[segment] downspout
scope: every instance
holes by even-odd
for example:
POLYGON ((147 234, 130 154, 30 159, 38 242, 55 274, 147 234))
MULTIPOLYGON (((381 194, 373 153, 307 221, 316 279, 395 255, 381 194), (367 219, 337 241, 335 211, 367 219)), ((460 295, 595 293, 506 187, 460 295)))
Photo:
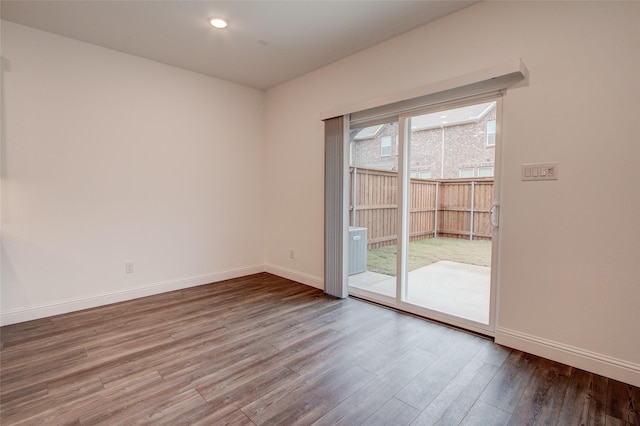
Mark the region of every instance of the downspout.
POLYGON ((445 179, 444 172, 444 161, 445 155, 444 151, 445 145, 445 135, 444 126, 445 125, 441 124, 442 133, 441 144, 441 179, 445 179))
POLYGON ((352 226, 357 226, 356 221, 356 212, 357 206, 356 208, 357 200, 357 167, 353 167, 353 171, 352 186, 353 184, 352 193, 353 198, 352 203, 352 226))

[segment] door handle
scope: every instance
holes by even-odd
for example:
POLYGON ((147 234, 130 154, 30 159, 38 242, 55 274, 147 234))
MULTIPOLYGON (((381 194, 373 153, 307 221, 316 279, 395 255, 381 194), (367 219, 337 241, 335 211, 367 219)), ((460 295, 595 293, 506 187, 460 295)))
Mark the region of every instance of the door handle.
POLYGON ((491 224, 494 228, 498 228, 499 224, 499 204, 494 203, 491 207, 491 211, 490 209, 491 215, 490 220, 491 224))

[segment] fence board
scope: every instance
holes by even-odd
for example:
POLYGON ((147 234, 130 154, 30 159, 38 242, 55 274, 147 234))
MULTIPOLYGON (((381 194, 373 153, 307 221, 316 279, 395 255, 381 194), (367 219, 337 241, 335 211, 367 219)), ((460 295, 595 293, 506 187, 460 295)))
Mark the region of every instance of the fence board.
MULTIPOLYGON (((410 241, 417 241, 426 238, 433 238, 435 231, 439 237, 490 240, 492 232, 490 220, 490 211, 493 200, 493 178, 487 178, 442 180, 410 178, 409 221, 410 241), (437 229, 434 229, 436 208, 438 213, 437 229), (438 186, 438 204, 436 207, 436 186, 438 186), (473 214, 473 229, 471 229, 471 214, 473 214)), ((368 227, 368 248, 373 249, 397 244, 398 196, 397 192, 398 176, 397 172, 359 168, 351 168, 351 208, 355 208, 355 223, 353 210, 350 215, 350 226, 368 227)))

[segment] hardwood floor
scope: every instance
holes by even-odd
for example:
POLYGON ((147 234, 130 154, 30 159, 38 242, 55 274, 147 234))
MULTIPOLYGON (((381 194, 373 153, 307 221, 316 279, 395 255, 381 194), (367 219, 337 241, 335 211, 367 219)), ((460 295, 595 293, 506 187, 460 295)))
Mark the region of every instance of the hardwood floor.
POLYGON ((339 425, 489 425, 493 424, 640 425, 640 389, 538 357, 501 347, 486 339, 354 299, 338 300, 326 297, 318 290, 265 273, 1 328, 0 424, 4 425, 23 424, 112 424, 291 425, 296 424, 339 425))

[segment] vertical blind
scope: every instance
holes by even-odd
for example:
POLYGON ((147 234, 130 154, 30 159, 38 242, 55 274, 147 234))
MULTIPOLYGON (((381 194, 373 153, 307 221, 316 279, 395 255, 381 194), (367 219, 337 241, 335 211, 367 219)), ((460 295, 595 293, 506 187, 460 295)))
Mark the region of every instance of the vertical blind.
POLYGON ((325 244, 324 248, 325 262, 324 274, 325 280, 325 293, 340 298, 346 298, 348 294, 347 286, 348 260, 343 251, 348 248, 347 232, 348 224, 348 199, 349 191, 344 186, 349 184, 344 174, 345 164, 348 159, 348 144, 344 143, 346 117, 335 117, 325 121, 325 244))

